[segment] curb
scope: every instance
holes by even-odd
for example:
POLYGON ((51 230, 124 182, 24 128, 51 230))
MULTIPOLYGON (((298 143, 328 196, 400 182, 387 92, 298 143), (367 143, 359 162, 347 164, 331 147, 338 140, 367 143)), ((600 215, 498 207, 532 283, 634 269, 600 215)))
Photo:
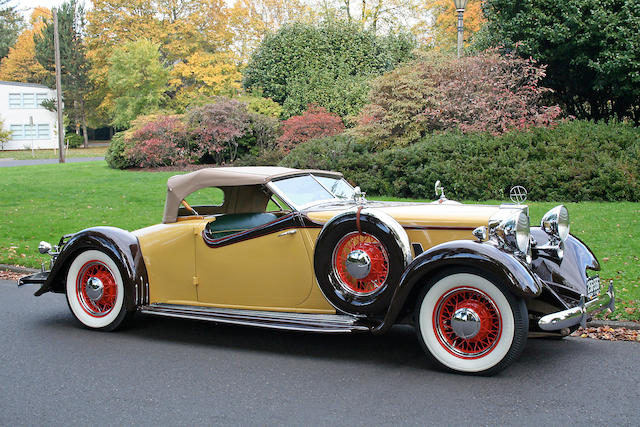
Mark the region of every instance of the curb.
POLYGON ((594 328, 608 326, 615 329, 618 328, 623 328, 635 330, 640 330, 640 322, 620 321, 596 320, 587 323, 587 327, 596 327, 594 328))
POLYGON ((36 269, 18 266, 2 264, 0 264, 0 271, 6 271, 6 270, 18 273, 22 273, 29 274, 36 273, 40 271, 39 269, 36 269))
MULTIPOLYGON (((640 330, 640 322, 619 321, 599 320, 594 320, 587 323, 587 327, 595 327, 593 328, 608 326, 615 329, 618 328, 623 328, 635 330, 640 330)), ((37 269, 11 265, 0 264, 0 271, 4 271, 6 270, 18 273, 30 274, 39 272, 41 270, 37 269)))

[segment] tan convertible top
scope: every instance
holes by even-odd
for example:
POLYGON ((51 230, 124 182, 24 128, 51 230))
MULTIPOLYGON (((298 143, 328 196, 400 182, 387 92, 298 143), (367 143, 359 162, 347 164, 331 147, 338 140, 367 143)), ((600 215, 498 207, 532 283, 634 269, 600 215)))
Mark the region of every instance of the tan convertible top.
POLYGON ((176 221, 179 206, 182 200, 190 194, 200 189, 210 187, 229 187, 261 185, 275 179, 309 173, 314 173, 329 176, 342 177, 342 173, 336 172, 313 170, 304 170, 280 167, 221 167, 217 168, 208 168, 181 175, 172 176, 168 179, 167 188, 167 194, 164 212, 163 223, 171 223, 176 221))

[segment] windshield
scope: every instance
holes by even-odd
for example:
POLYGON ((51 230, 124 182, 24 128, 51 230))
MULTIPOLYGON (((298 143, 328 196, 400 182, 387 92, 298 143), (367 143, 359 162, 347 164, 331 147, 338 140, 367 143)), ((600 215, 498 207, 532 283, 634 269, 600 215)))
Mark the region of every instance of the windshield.
POLYGON ((324 186, 336 197, 342 199, 353 199, 354 195, 354 189, 343 179, 334 178, 334 177, 317 176, 313 176, 324 186))
POLYGON ((310 175, 303 175, 270 182, 271 184, 283 199, 294 208, 299 209, 307 205, 326 200, 341 199, 349 199, 353 197, 353 190, 347 182, 341 179, 310 175))

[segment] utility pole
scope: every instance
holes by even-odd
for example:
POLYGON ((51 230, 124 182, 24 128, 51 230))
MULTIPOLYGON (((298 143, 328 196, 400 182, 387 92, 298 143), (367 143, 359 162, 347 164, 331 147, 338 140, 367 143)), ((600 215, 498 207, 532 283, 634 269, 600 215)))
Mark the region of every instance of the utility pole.
POLYGON ((64 127, 62 115, 62 95, 61 72, 61 67, 59 43, 58 20, 57 15, 57 11, 54 7, 53 11, 54 31, 55 70, 56 74, 57 116, 58 122, 58 133, 59 155, 59 163, 65 163, 64 131, 64 127))

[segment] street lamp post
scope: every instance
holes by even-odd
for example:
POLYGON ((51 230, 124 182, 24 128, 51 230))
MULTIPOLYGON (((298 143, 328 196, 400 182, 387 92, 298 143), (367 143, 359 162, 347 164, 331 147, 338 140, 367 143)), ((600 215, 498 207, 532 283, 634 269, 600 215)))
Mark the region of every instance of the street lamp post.
POLYGON ((457 29, 457 55, 459 59, 462 53, 463 47, 463 16, 468 0, 454 0, 455 7, 458 14, 457 29))

